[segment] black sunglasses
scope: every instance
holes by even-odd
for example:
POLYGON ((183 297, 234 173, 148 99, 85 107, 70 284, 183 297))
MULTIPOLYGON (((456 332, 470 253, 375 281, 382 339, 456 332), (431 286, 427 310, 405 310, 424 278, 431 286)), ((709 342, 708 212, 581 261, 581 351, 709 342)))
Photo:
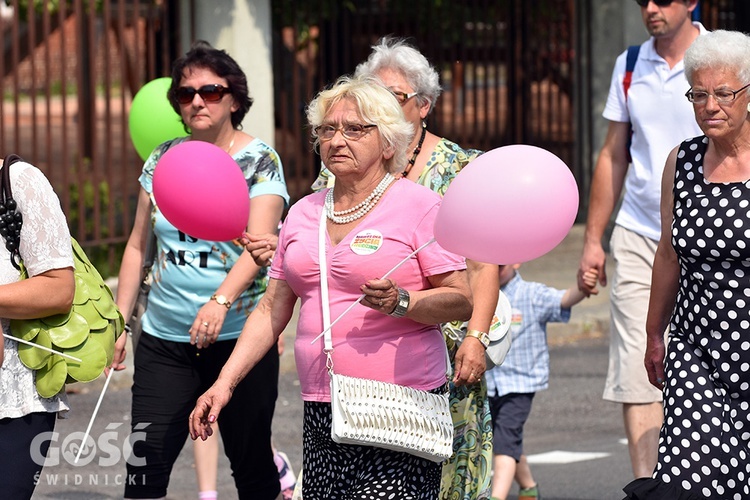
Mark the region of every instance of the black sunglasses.
POLYGON ((179 87, 176 92, 176 98, 179 104, 187 104, 192 102, 196 93, 206 102, 219 102, 225 94, 231 93, 230 89, 217 84, 211 84, 209 85, 205 85, 197 89, 190 87, 179 87))
POLYGON ((671 4, 673 0, 635 0, 637 4, 641 7, 645 7, 648 5, 649 1, 653 1, 655 5, 659 7, 663 7, 667 6, 671 4))

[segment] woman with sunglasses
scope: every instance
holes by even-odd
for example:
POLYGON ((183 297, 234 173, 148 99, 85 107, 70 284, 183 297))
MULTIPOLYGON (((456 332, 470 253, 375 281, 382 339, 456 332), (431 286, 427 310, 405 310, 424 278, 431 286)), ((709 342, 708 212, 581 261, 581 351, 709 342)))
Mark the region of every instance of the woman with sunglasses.
MULTIPOLYGON (((186 141, 199 140, 214 144, 231 155, 246 178, 251 205, 247 227, 250 232, 274 232, 289 199, 278 154, 271 147, 241 130, 241 123, 252 104, 244 72, 226 52, 198 41, 185 56, 175 62, 167 98, 180 116, 189 136, 170 140, 157 147, 145 162, 135 220, 121 263, 117 302, 125 317, 129 317, 137 296, 147 243, 153 231, 157 250, 152 272, 152 286, 142 321, 143 329, 134 357, 132 431, 146 434, 144 439, 134 442, 134 458, 127 463, 128 481, 125 487, 125 498, 156 498, 166 496, 170 472, 188 436, 188 414, 198 396, 213 384, 231 353, 248 315, 257 305, 268 283, 266 269, 259 267, 242 247, 229 242, 203 241, 183 233, 167 221, 151 197, 154 168, 165 151, 186 141)), ((271 447, 271 424, 277 393, 279 358, 277 349, 270 349, 236 389, 233 403, 227 407, 219 424, 225 452, 229 459, 239 499, 275 499, 279 493, 279 478, 271 447)), ((125 337, 118 339, 113 369, 123 369, 125 337)))

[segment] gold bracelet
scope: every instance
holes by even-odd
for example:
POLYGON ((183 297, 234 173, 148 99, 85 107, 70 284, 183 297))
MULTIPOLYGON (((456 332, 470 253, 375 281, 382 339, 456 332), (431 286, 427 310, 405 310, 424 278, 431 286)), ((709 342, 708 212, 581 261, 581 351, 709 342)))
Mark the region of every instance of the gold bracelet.
POLYGON ((487 332, 483 332, 475 329, 471 329, 466 332, 466 337, 473 337, 479 340, 485 349, 489 346, 490 342, 489 334, 487 332))

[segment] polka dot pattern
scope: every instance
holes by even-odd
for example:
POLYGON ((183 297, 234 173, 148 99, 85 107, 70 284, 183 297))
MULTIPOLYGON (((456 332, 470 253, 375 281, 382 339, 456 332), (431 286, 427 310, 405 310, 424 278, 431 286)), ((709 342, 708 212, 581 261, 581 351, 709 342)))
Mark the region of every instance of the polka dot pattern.
POLYGON ((331 403, 305 402, 303 422, 303 471, 302 496, 307 499, 354 500, 431 500, 438 498, 440 485, 442 464, 423 459, 407 453, 388 450, 382 448, 335 443, 331 438, 331 403))
POLYGON ((707 147, 707 138, 699 137, 682 143, 678 156, 675 177, 672 240, 680 265, 679 291, 670 327, 670 336, 665 366, 667 380, 664 390, 665 421, 660 434, 659 460, 654 477, 710 499, 750 499, 750 379, 747 374, 750 363, 750 280, 750 252, 745 241, 750 235, 750 181, 715 184, 707 182, 703 176, 702 160, 707 147))

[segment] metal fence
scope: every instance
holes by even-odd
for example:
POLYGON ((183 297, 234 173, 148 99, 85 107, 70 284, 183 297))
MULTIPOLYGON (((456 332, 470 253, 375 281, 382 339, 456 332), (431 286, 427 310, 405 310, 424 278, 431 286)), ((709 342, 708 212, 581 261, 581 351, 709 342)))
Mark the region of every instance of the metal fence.
POLYGON ((0 57, 0 93, 0 150, 4 156, 13 151, 45 172, 59 196, 73 232, 105 272, 120 262, 115 243, 125 242, 130 230, 138 188, 137 178, 142 164, 131 144, 128 132, 128 111, 133 96, 142 85, 169 70, 174 51, 174 38, 177 27, 170 24, 176 13, 170 11, 168 2, 145 2, 119 0, 40 2, 14 0, 0 18, 0 31, 4 39, 4 49, 0 57))
POLYGON ((274 26, 274 57, 277 136, 276 145, 283 157, 291 194, 295 198, 307 194, 321 164, 309 145, 309 131, 305 129, 304 107, 316 92, 343 74, 349 73, 369 55, 371 45, 384 35, 406 37, 422 51, 439 72, 444 90, 427 122, 431 130, 464 146, 486 150, 512 143, 533 144, 550 150, 569 163, 572 158, 575 132, 572 121, 572 102, 574 46, 574 0, 468 0, 460 2, 437 2, 433 0, 352 0, 344 2, 328 0, 275 0, 273 4, 274 26))
MULTIPOLYGON (((372 45, 382 35, 408 36, 439 70, 444 91, 428 121, 432 130, 466 147, 489 149, 512 143, 534 144, 554 152, 571 166, 578 181, 589 174, 584 164, 574 160, 591 154, 580 150, 582 131, 575 115, 578 94, 590 78, 585 59, 585 39, 576 37, 586 9, 595 7, 591 0, 272 0, 276 146, 282 155, 291 194, 296 199, 306 194, 319 169, 319 160, 311 150, 303 109, 318 90, 366 58, 372 45)), ((128 131, 128 113, 133 95, 149 80, 168 75, 171 63, 182 51, 177 41, 188 26, 180 26, 178 4, 193 5, 175 0, 11 0, 0 12, 0 31, 4 41, 0 61, 0 155, 16 152, 45 171, 59 195, 73 232, 105 274, 115 268, 131 227, 142 162, 132 146, 128 131)), ((700 5, 702 19, 706 27, 750 30, 750 3, 745 0, 703 0, 700 5)))

